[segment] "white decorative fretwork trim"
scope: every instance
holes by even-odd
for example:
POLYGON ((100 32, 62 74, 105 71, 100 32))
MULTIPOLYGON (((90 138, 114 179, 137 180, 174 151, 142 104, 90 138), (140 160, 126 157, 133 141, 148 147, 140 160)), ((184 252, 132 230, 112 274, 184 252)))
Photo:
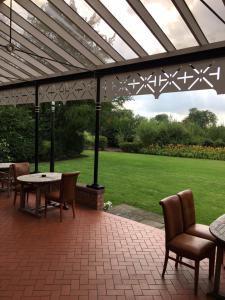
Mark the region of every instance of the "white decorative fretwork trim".
MULTIPOLYGON (((148 69, 127 73, 122 73, 101 77, 101 92, 100 96, 102 102, 107 101, 119 96, 129 96, 153 94, 156 99, 163 93, 210 89, 214 89, 219 94, 225 94, 225 58, 218 58, 220 59, 208 60, 176 66, 171 66, 163 68, 148 69)), ((96 91, 97 83, 95 78, 89 78, 88 79, 68 81, 41 85, 39 88, 39 102, 63 101, 88 100, 96 100, 96 91)), ((5 91, 0 91, 0 105, 15 105, 20 104, 35 103, 35 87, 26 87, 24 88, 18 88, 5 91)))
POLYGON ((210 60, 187 64, 184 64, 180 66, 171 66, 163 68, 151 69, 145 69, 145 70, 127 73, 114 74, 101 79, 101 100, 109 101, 113 98, 120 96, 130 96, 152 94, 157 98, 163 93, 198 90, 211 89, 216 90, 218 94, 225 93, 225 59, 215 59, 214 61, 210 60))
POLYGON ((68 101, 81 100, 95 100, 96 96, 96 80, 92 78, 90 79, 77 80, 61 82, 53 84, 47 84, 40 86, 39 91, 39 102, 63 101, 64 102, 68 101))
POLYGON ((11 105, 24 104, 35 103, 35 88, 33 87, 24 87, 26 88, 21 88, 11 89, 3 91, 0 92, 0 105, 11 105))
MULTIPOLYGON (((77 80, 69 81, 51 84, 47 84, 39 86, 39 103, 55 101, 60 101, 67 102, 65 101, 86 100, 95 100, 96 96, 96 79, 90 78, 91 79, 77 80)), ((9 105, 26 104, 31 103, 35 104, 35 87, 29 87, 25 88, 18 88, 4 91, 0 91, 0 105, 9 105)))

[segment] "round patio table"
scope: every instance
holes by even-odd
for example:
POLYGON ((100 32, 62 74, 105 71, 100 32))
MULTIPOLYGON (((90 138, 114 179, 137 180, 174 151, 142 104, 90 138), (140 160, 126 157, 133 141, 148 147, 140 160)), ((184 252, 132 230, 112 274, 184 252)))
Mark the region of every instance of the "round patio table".
POLYGON ((225 245, 225 214, 218 218, 213 222, 210 224, 209 229, 212 234, 216 239, 217 247, 216 264, 214 282, 213 291, 209 294, 211 295, 217 299, 225 299, 225 296, 220 293, 219 294, 220 282, 221 267, 223 263, 223 257, 225 245))
POLYGON ((36 216, 36 217, 40 217, 41 215, 40 211, 41 203, 41 190, 42 190, 44 186, 49 185, 53 183, 60 182, 62 175, 62 173, 50 172, 46 172, 48 173, 40 173, 30 174, 19 176, 18 175, 17 179, 21 184, 21 191, 20 206, 20 210, 23 211, 30 213, 36 216), (31 184, 34 188, 36 192, 36 198, 35 209, 30 208, 26 205, 25 198, 24 185, 28 185, 26 184, 31 184))
POLYGON ((12 164, 12 162, 7 162, 9 163, 0 163, 0 170, 8 170, 12 164))

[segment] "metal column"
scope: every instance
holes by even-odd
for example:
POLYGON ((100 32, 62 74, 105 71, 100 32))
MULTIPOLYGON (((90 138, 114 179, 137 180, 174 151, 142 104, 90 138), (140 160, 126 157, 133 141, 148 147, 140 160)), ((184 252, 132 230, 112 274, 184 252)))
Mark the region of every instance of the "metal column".
POLYGON ((51 133, 51 142, 50 159, 50 172, 54 172, 55 158, 55 127, 55 103, 53 100, 51 103, 51 129, 50 127, 51 133))
POLYGON ((39 87, 37 83, 35 85, 35 173, 38 173, 39 155, 39 111, 40 111, 38 95, 38 89, 39 87))
POLYGON ((99 144, 100 126, 100 113, 101 109, 100 92, 100 77, 98 77, 96 78, 97 82, 96 101, 96 108, 95 127, 95 138, 94 157, 94 180, 93 184, 88 187, 90 187, 96 189, 103 189, 104 187, 98 184, 98 175, 99 157, 99 144))

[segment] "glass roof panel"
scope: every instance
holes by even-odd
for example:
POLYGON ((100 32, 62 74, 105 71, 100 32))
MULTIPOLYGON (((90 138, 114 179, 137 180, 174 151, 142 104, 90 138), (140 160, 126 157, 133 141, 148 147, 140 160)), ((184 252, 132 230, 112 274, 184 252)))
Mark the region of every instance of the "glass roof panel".
MULTIPOLYGON (((185 0, 190 9, 197 21, 201 27, 202 30, 207 38, 211 43, 214 42, 223 41, 225 38, 225 25, 200 1, 192 0, 185 0)), ((217 1, 213 0, 213 5, 214 10, 215 8, 218 4, 218 0, 217 1)))
POLYGON ((159 42, 135 12, 128 4, 125 0, 116 0, 112 1, 104 0, 100 0, 105 6, 114 16, 124 27, 135 39, 142 47, 148 54, 153 54, 165 52, 165 50, 159 42))
MULTIPOLYGON (((12 29, 13 29, 18 33, 20 34, 30 42, 38 47, 42 50, 53 59, 66 63, 66 60, 64 59, 56 53, 51 49, 44 44, 42 43, 33 36, 27 32, 22 28, 13 22, 12 23, 12 29)), ((9 22, 10 23, 8 18, 0 13, 0 20, 4 18, 4 23, 9 26, 9 22)), ((43 59, 38 60, 51 68, 52 68, 52 65, 49 64, 48 61, 47 61, 43 59)), ((23 46, 17 42, 13 40, 14 44, 15 44, 20 48, 23 46)), ((67 65, 66 68, 69 69, 74 69, 69 65, 67 65)), ((9 36, 7 38, 9 41, 9 36)), ((26 51, 31 51, 26 49, 26 51)))
POLYGON ((141 1, 148 11, 171 41, 176 48, 180 49, 188 47, 197 46, 198 44, 188 27, 179 13, 173 4, 170 0, 141 0, 141 1))
MULTIPOLYGON (((67 52, 76 59, 88 68, 93 67, 91 68, 95 67, 90 61, 74 48, 66 41, 62 38, 55 32, 54 32, 45 24, 38 19, 17 3, 17 2, 13 1, 13 7, 12 5, 13 10, 17 13, 27 21, 33 26, 44 34, 55 43, 65 51, 67 52)), ((5 2, 9 7, 9 0, 6 0, 5 2)))
POLYGON ((129 46, 120 38, 118 34, 117 35, 108 24, 83 0, 73 0, 75 1, 67 0, 63 0, 76 12, 103 38, 123 57, 126 59, 130 59, 137 58, 137 56, 129 46))
POLYGON ((30 76, 30 74, 28 75, 25 70, 23 70, 18 66, 11 61, 6 60, 5 58, 0 55, 0 61, 3 61, 9 65, 22 72, 28 76, 30 76))
POLYGON ((220 16, 225 22, 225 6, 223 2, 223 0, 205 0, 205 2, 220 16))
POLYGON ((94 54, 105 63, 111 63, 115 61, 107 54, 92 40, 77 26, 73 23, 64 15, 59 11, 56 7, 46 0, 32 0, 36 5, 42 9, 45 13, 56 21, 60 26, 66 30, 94 54))
MULTIPOLYGON (((19 51, 20 50, 25 53, 27 52, 28 53, 32 53, 31 51, 22 45, 18 42, 13 39, 12 40, 13 44, 17 47, 19 51)), ((42 58, 40 58, 36 56, 30 56, 34 58, 41 63, 51 69, 55 69, 55 71, 57 71, 48 61, 42 58)), ((6 41, 5 46, 7 43, 8 37, 9 36, 4 33, 5 32, 0 31, 0 37, 4 38, 6 41)))

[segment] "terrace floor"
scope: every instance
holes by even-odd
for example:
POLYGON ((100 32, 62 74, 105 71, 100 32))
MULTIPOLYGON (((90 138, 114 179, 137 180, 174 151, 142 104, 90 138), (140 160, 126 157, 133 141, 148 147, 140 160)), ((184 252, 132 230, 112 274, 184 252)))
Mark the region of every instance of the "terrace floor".
MULTIPOLYGON (((12 200, 4 193, 0 193, 0 299, 12 299, 85 300, 129 300, 133 299, 138 300, 183 299, 207 299, 206 294, 210 288, 210 284, 207 278, 208 263, 205 259, 201 264, 198 297, 193 296, 193 270, 182 266, 175 270, 173 262, 169 262, 165 279, 161 279, 161 274, 164 257, 164 231, 150 226, 107 213, 77 207, 77 217, 73 220, 71 210, 64 211, 64 218, 62 223, 59 222, 59 213, 57 209, 50 211, 47 218, 37 219, 21 212, 12 206, 12 200)), ((225 292, 225 276, 222 270, 222 288, 225 292)))

